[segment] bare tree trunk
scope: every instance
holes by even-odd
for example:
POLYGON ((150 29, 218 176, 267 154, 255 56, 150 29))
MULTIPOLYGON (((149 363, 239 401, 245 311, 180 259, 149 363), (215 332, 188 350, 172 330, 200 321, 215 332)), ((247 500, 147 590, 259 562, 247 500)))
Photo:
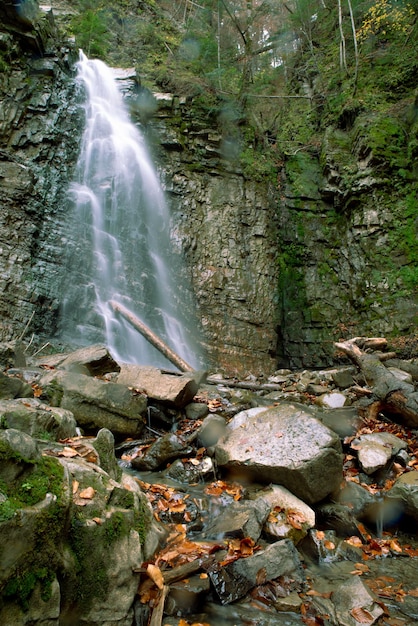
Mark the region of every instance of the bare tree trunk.
POLYGON ((343 30, 342 15, 342 11, 341 0, 338 0, 338 12, 339 20, 340 42, 340 69, 347 72, 346 56, 346 47, 345 38, 343 30))
POLYGON ((193 371, 193 368, 178 355, 136 316, 121 304, 111 299, 110 304, 114 311, 120 314, 137 330, 158 350, 177 367, 182 371, 186 372, 189 371, 193 371))
POLYGON ((354 48, 355 58, 355 62, 354 85, 354 90, 353 95, 355 95, 357 87, 358 74, 359 64, 359 57, 357 37, 351 0, 347 0, 349 9, 351 26, 352 30, 354 48))

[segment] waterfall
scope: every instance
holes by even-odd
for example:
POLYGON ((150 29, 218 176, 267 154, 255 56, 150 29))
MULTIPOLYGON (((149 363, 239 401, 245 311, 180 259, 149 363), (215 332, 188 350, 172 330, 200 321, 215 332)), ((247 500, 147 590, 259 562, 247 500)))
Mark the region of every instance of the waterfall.
POLYGON ((85 127, 76 172, 76 180, 70 188, 73 205, 71 220, 75 243, 69 254, 68 284, 63 308, 64 334, 67 339, 83 344, 99 341, 104 342, 118 361, 167 367, 167 360, 109 306, 110 301, 117 301, 138 317, 194 368, 200 363, 192 331, 198 325, 189 319, 190 304, 179 301, 179 290, 186 299, 179 263, 180 254, 174 252, 170 237, 170 217, 159 179, 151 161, 142 133, 131 121, 111 69, 99 60, 90 60, 80 51, 77 78, 85 91, 85 127))

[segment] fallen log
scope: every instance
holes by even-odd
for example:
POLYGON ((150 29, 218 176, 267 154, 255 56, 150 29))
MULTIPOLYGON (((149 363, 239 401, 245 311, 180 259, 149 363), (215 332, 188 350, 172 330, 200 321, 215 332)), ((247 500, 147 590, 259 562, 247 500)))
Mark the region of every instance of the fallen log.
POLYGON ((112 299, 109 303, 113 310, 118 313, 139 332, 144 336, 146 340, 165 356, 166 358, 183 372, 193 371, 193 368, 178 355, 145 324, 128 309, 121 304, 113 300, 112 299))
POLYGON ((261 390, 270 391, 279 391, 283 389, 283 384, 269 383, 258 383, 252 382, 238 381, 231 379, 226 379, 208 376, 205 381, 207 384, 218 385, 223 385, 229 387, 252 390, 257 391, 261 390))
MULTIPOLYGON (((345 353, 361 371, 366 382, 373 394, 371 398, 370 413, 374 416, 379 412, 388 412, 402 417, 408 426, 418 427, 418 394, 412 384, 403 381, 394 375, 375 354, 363 352, 357 344, 359 337, 350 340, 334 343, 335 347, 345 353)), ((364 338, 360 338, 364 344, 364 338)))

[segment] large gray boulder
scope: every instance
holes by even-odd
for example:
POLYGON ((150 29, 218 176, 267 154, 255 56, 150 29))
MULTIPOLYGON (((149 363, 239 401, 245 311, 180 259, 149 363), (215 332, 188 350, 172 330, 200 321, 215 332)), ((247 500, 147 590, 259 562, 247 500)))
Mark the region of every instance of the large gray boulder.
POLYGON ((241 412, 227 425, 225 434, 218 442, 215 449, 215 457, 218 465, 231 471, 233 475, 268 484, 273 483, 284 486, 296 496, 309 504, 319 502, 338 488, 342 480, 342 469, 343 457, 339 437, 312 415, 307 407, 289 403, 283 403, 269 409, 259 408, 241 412))
POLYGON ((107 428, 116 436, 125 436, 138 437, 143 429, 144 423, 142 418, 146 411, 147 405, 147 399, 145 395, 138 393, 124 385, 103 381, 89 376, 61 370, 46 373, 39 381, 39 386, 43 391, 43 395, 48 401, 72 412, 78 424, 87 430, 96 431, 101 428, 107 428))

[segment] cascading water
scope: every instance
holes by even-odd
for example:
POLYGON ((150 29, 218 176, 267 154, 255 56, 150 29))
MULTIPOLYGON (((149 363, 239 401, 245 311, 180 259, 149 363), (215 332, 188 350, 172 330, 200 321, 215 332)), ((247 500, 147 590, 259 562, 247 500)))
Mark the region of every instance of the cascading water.
POLYGON ((77 168, 77 182, 72 183, 71 192, 74 202, 75 249, 70 252, 69 285, 63 308, 65 337, 83 344, 103 340, 117 360, 129 363, 138 363, 163 367, 168 364, 165 358, 122 318, 115 313, 109 302, 116 301, 135 314, 187 362, 196 368, 200 363, 190 329, 197 325, 186 321, 186 310, 180 311, 175 281, 181 282, 176 261, 179 254, 170 253, 170 219, 161 185, 152 164, 141 132, 131 121, 111 69, 99 60, 90 60, 80 51, 80 59, 77 65, 79 82, 84 86, 87 98, 85 106, 86 123, 77 168))

